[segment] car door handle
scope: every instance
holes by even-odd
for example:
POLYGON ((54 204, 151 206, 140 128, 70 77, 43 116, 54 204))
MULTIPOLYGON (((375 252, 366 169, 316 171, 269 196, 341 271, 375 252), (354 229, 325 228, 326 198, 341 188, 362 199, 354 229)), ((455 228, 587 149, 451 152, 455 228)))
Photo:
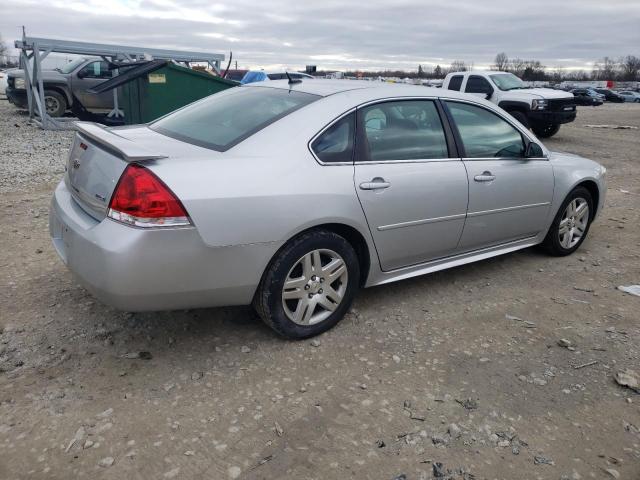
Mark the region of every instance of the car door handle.
POLYGON ((489 171, 484 171, 482 174, 474 176, 474 180, 477 182, 489 182, 495 180, 496 176, 494 175, 489 171))
POLYGON ((364 182, 359 185, 360 189, 365 190, 376 190, 389 188, 391 184, 388 182, 386 182, 383 178, 377 177, 368 182, 364 182))

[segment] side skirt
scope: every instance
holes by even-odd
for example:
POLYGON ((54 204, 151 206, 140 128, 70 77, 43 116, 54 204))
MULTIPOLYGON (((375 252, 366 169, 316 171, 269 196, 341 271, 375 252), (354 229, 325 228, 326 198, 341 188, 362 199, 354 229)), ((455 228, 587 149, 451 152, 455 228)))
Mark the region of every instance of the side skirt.
POLYGON ((540 243, 539 235, 534 236, 500 245, 440 259, 387 272, 378 272, 376 276, 371 276, 364 287, 369 287, 389 283, 414 277, 475 262, 509 253, 536 245, 540 243))

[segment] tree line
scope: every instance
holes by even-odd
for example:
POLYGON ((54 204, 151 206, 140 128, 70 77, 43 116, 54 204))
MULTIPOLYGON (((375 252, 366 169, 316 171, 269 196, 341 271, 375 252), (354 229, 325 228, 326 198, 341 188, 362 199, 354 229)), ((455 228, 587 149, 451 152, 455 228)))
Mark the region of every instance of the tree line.
MULTIPOLYGON (((551 68, 547 67, 537 60, 518 58, 509 58, 505 52, 497 54, 491 67, 492 70, 510 72, 526 81, 549 81, 558 83, 564 81, 606 80, 621 81, 640 81, 640 57, 633 55, 628 55, 617 58, 607 56, 595 62, 592 70, 567 70, 560 68, 551 68)), ((344 74, 348 76, 416 78, 421 79, 442 79, 450 72, 473 70, 474 64, 459 60, 455 60, 448 66, 425 67, 418 65, 417 71, 390 70, 361 72, 357 71, 349 71, 344 74)))

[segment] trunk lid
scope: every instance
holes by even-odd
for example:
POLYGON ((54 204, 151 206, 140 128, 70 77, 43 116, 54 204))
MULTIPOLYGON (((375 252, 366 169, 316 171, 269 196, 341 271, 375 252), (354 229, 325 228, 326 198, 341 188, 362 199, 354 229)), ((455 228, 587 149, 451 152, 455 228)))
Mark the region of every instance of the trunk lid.
POLYGON ((65 182, 75 201, 91 216, 99 220, 105 218, 110 200, 116 185, 128 163, 165 158, 166 155, 128 139, 98 124, 86 122, 75 122, 78 132, 74 139, 68 160, 65 182))

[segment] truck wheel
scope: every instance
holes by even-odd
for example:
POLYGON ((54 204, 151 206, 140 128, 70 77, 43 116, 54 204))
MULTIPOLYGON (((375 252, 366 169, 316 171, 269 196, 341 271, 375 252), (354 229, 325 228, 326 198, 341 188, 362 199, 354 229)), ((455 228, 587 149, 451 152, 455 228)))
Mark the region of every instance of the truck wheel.
POLYGON ((508 113, 524 126, 527 129, 531 128, 527 117, 526 114, 520 111, 509 111, 508 113))
POLYGON ((539 137, 544 138, 548 138, 554 136, 558 132, 560 128, 560 124, 551 124, 549 125, 535 126, 532 128, 534 133, 539 137))
POLYGON ((66 100, 63 95, 56 91, 50 90, 44 90, 44 101, 47 114, 52 117, 59 117, 63 116, 67 108, 67 104, 66 100))

